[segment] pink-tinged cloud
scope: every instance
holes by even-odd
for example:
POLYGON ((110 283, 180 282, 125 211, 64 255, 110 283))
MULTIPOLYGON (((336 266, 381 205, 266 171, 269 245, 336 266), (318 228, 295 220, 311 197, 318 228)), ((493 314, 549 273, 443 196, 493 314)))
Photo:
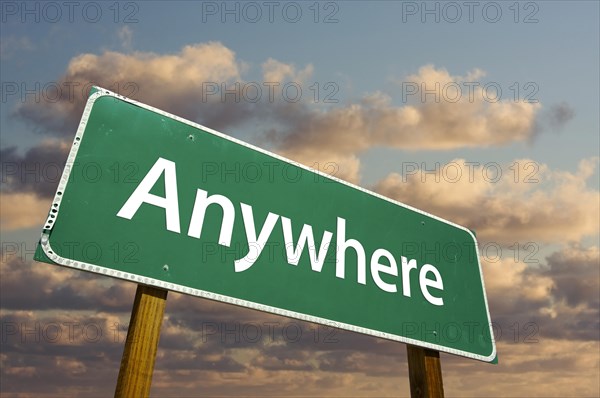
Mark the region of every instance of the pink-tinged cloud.
POLYGON ((41 199, 36 195, 32 193, 0 193, 0 211, 2 214, 0 221, 0 230, 6 232, 26 228, 39 227, 41 229, 50 207, 50 199, 41 199))
MULTIPOLYGON (((337 162, 339 166, 339 177, 356 182, 359 178, 359 163, 356 155, 372 147, 388 147, 412 150, 447 150, 460 148, 501 146, 516 142, 530 141, 537 131, 536 117, 542 104, 508 100, 489 101, 483 93, 484 84, 472 88, 474 95, 462 95, 451 101, 445 96, 425 96, 408 104, 395 105, 392 96, 379 92, 364 96, 359 102, 324 110, 312 108, 295 109, 296 115, 281 114, 283 136, 272 135, 279 140, 279 150, 291 158, 307 164, 330 162, 337 162)), ((419 69, 419 73, 408 77, 405 82, 421 87, 443 87, 448 84, 456 84, 481 78, 482 72, 478 71, 462 76, 452 76, 444 69, 428 65, 419 69)))
POLYGON ((577 242, 584 237, 598 235, 600 212, 600 191, 589 186, 588 181, 594 172, 599 159, 581 160, 576 173, 552 170, 545 164, 526 159, 520 159, 510 164, 493 164, 493 168, 485 164, 474 165, 463 159, 456 159, 439 168, 439 172, 432 174, 416 165, 404 174, 392 173, 376 184, 375 190, 383 195, 424 210, 475 230, 479 239, 504 244, 516 242, 554 243, 577 242), (504 171, 503 177, 498 178, 497 170, 504 171), (517 180, 515 170, 520 170, 517 180))
MULTIPOLYGON (((135 52, 128 54, 112 51, 107 51, 99 55, 89 53, 80 55, 71 59, 64 74, 57 82, 61 88, 61 95, 58 99, 41 96, 39 102, 34 98, 18 106, 15 111, 17 115, 32 122, 42 131, 50 131, 62 136, 71 136, 81 116, 88 93, 85 88, 89 89, 94 84, 190 119, 196 119, 200 115, 208 115, 208 105, 204 99, 205 83, 239 81, 244 66, 237 60, 234 52, 218 42, 209 42, 183 47, 179 53, 162 55, 148 52, 135 52)), ((220 109, 210 109, 219 114, 206 119, 215 123, 225 116, 220 109)))
MULTIPOLYGON (((238 125, 259 126, 267 145, 295 160, 308 164, 336 162, 340 177, 358 182, 360 168, 359 153, 374 147, 388 147, 412 150, 443 150, 474 147, 490 147, 531 140, 538 130, 537 116, 542 104, 508 99, 491 101, 483 94, 484 84, 472 87, 473 95, 462 95, 457 98, 428 96, 416 101, 403 101, 402 89, 393 97, 378 91, 363 96, 359 100, 329 107, 311 103, 308 86, 301 101, 269 100, 267 93, 254 102, 240 95, 238 85, 245 83, 251 66, 239 59, 232 50, 217 41, 186 46, 177 53, 161 54, 142 52, 122 53, 110 50, 100 54, 82 54, 70 60, 65 72, 58 82, 63 89, 59 99, 31 96, 13 111, 20 117, 33 123, 38 130, 68 137, 72 135, 82 112, 87 94, 83 89, 91 82, 175 114, 227 132, 238 125), (223 86, 239 93, 223 95, 223 86)), ((307 85, 314 72, 313 64, 301 67, 269 58, 260 65, 265 82, 281 84, 290 81, 307 85)), ((463 76, 451 75, 446 69, 425 65, 402 82, 419 86, 432 87, 463 83, 481 78, 483 72, 476 70, 463 76)), ((568 104, 550 111, 554 125, 572 117, 568 104)))

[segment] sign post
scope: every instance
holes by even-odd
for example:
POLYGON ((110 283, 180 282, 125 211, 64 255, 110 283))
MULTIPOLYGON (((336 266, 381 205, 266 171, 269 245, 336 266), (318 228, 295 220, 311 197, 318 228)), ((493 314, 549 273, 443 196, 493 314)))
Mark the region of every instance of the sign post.
MULTIPOLYGON (((496 350, 475 235, 464 227, 364 189, 200 125, 102 89, 95 89, 88 100, 37 248, 36 260, 139 283, 132 319, 131 344, 129 333, 116 394, 129 389, 130 380, 150 380, 164 303, 168 290, 404 343, 421 347, 412 367, 416 376, 437 362, 432 352, 445 352, 487 362, 496 360, 496 350), (146 368, 132 373, 145 349, 146 368), (147 337, 154 347, 136 346, 147 338, 135 338, 136 333, 147 337)), ((438 379, 435 373, 426 373, 425 381, 438 379)))
POLYGON ((133 398, 148 397, 149 395, 165 305, 168 291, 149 286, 139 284, 137 288, 127 335, 123 353, 115 393, 115 398, 133 398))
POLYGON ((424 348, 412 345, 407 345, 410 389, 412 398, 443 398, 444 394, 440 358, 439 351, 424 348))

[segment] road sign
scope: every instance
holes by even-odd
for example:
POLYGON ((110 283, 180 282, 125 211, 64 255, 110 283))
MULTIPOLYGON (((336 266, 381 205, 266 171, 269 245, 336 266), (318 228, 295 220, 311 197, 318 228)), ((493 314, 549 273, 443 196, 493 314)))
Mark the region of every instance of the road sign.
POLYGON ((494 360, 496 352, 475 238, 468 229, 301 165, 208 128, 99 88, 89 97, 44 228, 36 256, 38 260, 219 301, 486 361, 494 360))

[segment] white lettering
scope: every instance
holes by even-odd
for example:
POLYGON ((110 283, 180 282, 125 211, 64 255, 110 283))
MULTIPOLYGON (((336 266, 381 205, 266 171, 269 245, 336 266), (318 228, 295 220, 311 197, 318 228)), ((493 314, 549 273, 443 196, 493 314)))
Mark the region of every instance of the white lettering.
POLYGON ((407 297, 411 297, 410 276, 410 271, 417 268, 416 260, 412 259, 408 262, 406 257, 402 256, 401 258, 402 266, 402 271, 403 291, 403 295, 407 297))
POLYGON ((249 252, 245 257, 234 262, 235 272, 241 272, 250 268, 258 258, 265 246, 266 242, 270 235, 279 217, 277 214, 269 212, 266 220, 257 239, 252 207, 244 203, 240 203, 249 247, 249 252))
POLYGON ((284 240, 287 259, 289 264, 294 265, 298 265, 302 252, 306 243, 308 243, 308 249, 312 271, 321 272, 331 239, 333 234, 328 231, 324 231, 323 237, 321 243, 318 254, 316 253, 312 226, 304 224, 302 229, 295 250, 294 247, 291 223, 291 219, 281 216, 284 240))
POLYGON ((206 191, 199 189, 198 188, 188 231, 188 235, 199 239, 200 238, 207 207, 211 204, 217 204, 222 208, 223 216, 218 244, 229 247, 230 246, 235 215, 234 207, 232 203, 227 197, 220 195, 211 195, 209 198, 206 191))
POLYGON ((177 186, 176 181, 176 170, 175 163, 163 158, 159 158, 117 214, 117 216, 131 220, 138 210, 142 203, 146 203, 163 208, 165 209, 166 219, 166 228, 170 231, 180 233, 180 227, 177 186), (149 193, 164 172, 165 176, 165 198, 149 193))
POLYGON ((440 274, 438 270, 433 266, 429 264, 424 264, 420 270, 419 275, 419 280, 421 291, 424 297, 432 304, 439 306, 443 305, 443 298, 433 297, 429 292, 427 288, 432 287, 443 291, 443 282, 440 274), (435 278, 434 280, 427 279, 427 273, 429 272, 433 273, 435 278))
POLYGON ((357 255, 357 282, 364 285, 366 284, 366 262, 364 249, 361 243, 354 239, 345 240, 345 230, 346 220, 338 217, 337 220, 337 235, 336 258, 336 277, 344 279, 345 277, 345 257, 347 248, 352 247, 355 251, 357 255))
MULTIPOLYGON (((179 206, 175 162, 159 157, 141 182, 118 212, 116 216, 131 220, 144 203, 165 209, 166 229, 180 234, 179 206), (164 173, 164 197, 150 193, 164 173)), ((304 223, 295 245, 291 218, 281 217, 282 229, 287 261, 291 266, 298 266, 306 245, 312 271, 321 272, 334 234, 329 231, 323 231, 321 242, 317 251, 313 227, 304 223)), ((201 239, 207 209, 211 205, 218 205, 222 212, 218 244, 227 247, 231 245, 236 216, 236 208, 230 199, 223 195, 215 194, 209 196, 207 191, 197 188, 188 230, 188 236, 201 239)), ((261 255, 269 239, 280 216, 269 211, 258 235, 251 204, 240 203, 242 218, 248 245, 248 252, 244 257, 234 261, 234 272, 243 272, 252 267, 261 255)), ((351 247, 356 254, 357 283, 366 285, 366 255, 364 246, 356 239, 346 239, 346 219, 337 216, 336 233, 336 259, 335 274, 337 278, 345 279, 346 251, 351 247)), ((393 254, 386 249, 378 248, 370 256, 370 271, 372 279, 378 288, 389 293, 397 293, 398 283, 391 283, 391 277, 399 277, 398 265, 393 254), (382 278, 382 273, 390 276, 385 282, 382 278)), ((419 287, 424 298, 431 304, 441 307, 444 303, 443 298, 435 296, 430 292, 430 288, 443 291, 444 287, 442 278, 438 269, 430 264, 423 264, 418 271, 419 287)), ((411 297, 411 271, 419 268, 416 260, 401 256, 402 294, 406 297, 411 297)))
POLYGON ((388 292, 393 293, 397 292, 397 288, 395 284, 391 284, 384 282, 379 274, 381 272, 394 276, 398 277, 398 272, 397 265, 395 259, 392 254, 388 251, 384 249, 378 249, 373 252, 371 259, 371 272, 373 279, 378 287, 384 291, 388 292), (389 265, 384 265, 379 262, 382 257, 387 258, 389 265))

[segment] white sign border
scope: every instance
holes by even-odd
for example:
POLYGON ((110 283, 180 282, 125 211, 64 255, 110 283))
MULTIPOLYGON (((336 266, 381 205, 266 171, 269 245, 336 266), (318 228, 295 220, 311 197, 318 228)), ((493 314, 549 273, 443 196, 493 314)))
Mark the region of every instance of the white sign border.
POLYGON ((471 235, 475 244, 476 253, 478 253, 477 241, 471 230, 436 216, 368 190, 348 182, 303 165, 281 156, 257 147, 191 121, 98 87, 94 87, 97 91, 89 96, 70 151, 41 236, 40 244, 46 256, 59 265, 99 274, 191 295, 262 311, 288 317, 329 326, 422 347, 487 362, 493 361, 497 353, 481 266, 478 255, 477 260, 483 292, 486 311, 489 327, 489 333, 493 349, 489 356, 480 355, 418 340, 309 315, 209 292, 138 275, 66 258, 57 255, 50 245, 50 232, 59 213, 63 193, 67 185, 84 132, 93 106, 96 100, 106 96, 121 100, 228 140, 294 165, 337 182, 450 225, 454 227, 465 231, 471 235))

